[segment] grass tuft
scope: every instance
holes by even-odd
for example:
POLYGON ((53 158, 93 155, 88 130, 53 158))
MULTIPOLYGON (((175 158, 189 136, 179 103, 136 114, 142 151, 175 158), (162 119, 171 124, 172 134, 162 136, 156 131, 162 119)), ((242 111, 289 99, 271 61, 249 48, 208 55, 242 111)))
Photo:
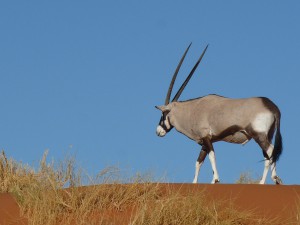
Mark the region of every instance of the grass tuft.
POLYGON ((260 180, 257 176, 255 177, 253 177, 253 173, 248 171, 246 172, 241 173, 239 179, 235 182, 238 184, 259 184, 260 180))

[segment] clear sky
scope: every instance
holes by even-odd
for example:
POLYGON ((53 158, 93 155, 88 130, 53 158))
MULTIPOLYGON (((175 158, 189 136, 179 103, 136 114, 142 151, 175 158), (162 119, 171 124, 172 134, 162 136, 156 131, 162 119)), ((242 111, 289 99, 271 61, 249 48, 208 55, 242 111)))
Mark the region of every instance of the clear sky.
MULTIPOLYGON (((273 100, 279 107, 282 113, 281 128, 285 148, 278 164, 278 174, 286 184, 300 184, 300 150, 299 146, 300 106, 299 99, 300 87, 300 1, 295 1, 203 1, 69 1, 1 1, 0 6, 0 146, 8 156, 32 165, 37 163, 45 150, 49 148, 49 160, 62 161, 66 154, 75 155, 78 163, 92 175, 109 166, 117 166, 126 171, 135 172, 152 172, 156 178, 166 177, 169 182, 191 182, 194 174, 194 165, 201 147, 173 129, 165 138, 156 137, 155 130, 161 114, 154 106, 163 104, 172 75, 181 56, 189 43, 193 43, 180 72, 174 88, 175 93, 207 44, 209 48, 198 69, 179 100, 184 100, 214 93, 233 98, 265 96, 273 100)), ((222 143, 215 143, 218 170, 222 183, 234 183, 242 172, 251 171, 254 175, 261 176, 263 169, 261 149, 252 141, 245 146, 222 143)), ((200 173, 199 181, 207 183, 213 178, 208 158, 200 173)), ((268 174, 268 183, 272 182, 268 174)))

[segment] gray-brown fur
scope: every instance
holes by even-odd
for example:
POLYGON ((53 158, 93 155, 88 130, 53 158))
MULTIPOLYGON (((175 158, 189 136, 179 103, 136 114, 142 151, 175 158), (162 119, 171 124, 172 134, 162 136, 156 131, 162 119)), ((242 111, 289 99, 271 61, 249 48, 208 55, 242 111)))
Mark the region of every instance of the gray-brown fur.
POLYGON ((268 113, 273 114, 273 112, 266 108, 261 98, 236 99, 232 99, 214 95, 210 95, 193 100, 180 102, 173 102, 168 105, 170 112, 166 115, 171 124, 178 131, 189 137, 191 139, 199 143, 205 137, 209 137, 212 142, 224 140, 224 141, 241 144, 250 139, 254 135, 254 131, 251 125, 251 121, 253 121, 258 113, 268 113))

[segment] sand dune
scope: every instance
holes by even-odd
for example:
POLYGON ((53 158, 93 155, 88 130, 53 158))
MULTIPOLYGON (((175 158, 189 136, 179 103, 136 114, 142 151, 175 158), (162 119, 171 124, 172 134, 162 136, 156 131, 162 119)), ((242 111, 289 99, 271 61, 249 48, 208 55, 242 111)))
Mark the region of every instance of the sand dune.
MULTIPOLYGON (((207 184, 159 184, 161 189, 170 190, 182 194, 182 195, 204 191, 210 201, 217 201, 221 200, 230 204, 234 204, 238 209, 245 210, 251 210, 254 214, 258 216, 276 219, 276 224, 300 224, 299 216, 300 212, 299 208, 300 202, 300 185, 269 185, 235 184, 217 184, 213 185, 207 184)), ((11 194, 8 194, 0 194, 0 224, 15 225, 28 224, 27 219, 21 217, 19 207, 11 194)), ((111 211, 105 215, 107 221, 113 212, 113 224, 128 224, 130 217, 128 214, 132 210, 124 210, 126 211, 116 212, 111 211)), ((88 187, 83 189, 84 190, 88 190, 88 187)))

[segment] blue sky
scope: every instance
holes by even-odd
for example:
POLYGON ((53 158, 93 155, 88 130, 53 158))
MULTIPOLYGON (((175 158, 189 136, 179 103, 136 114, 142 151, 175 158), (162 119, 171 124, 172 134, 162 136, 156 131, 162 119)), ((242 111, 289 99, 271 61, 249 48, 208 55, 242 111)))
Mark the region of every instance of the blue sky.
MULTIPOLYGON (((75 155, 78 163, 92 175, 109 166, 116 166, 131 173, 150 171, 157 178, 165 177, 169 182, 192 182, 195 164, 200 148, 197 144, 173 130, 164 138, 156 137, 155 130, 161 113, 153 106, 163 104, 171 77, 182 54, 189 43, 193 43, 179 74, 174 92, 180 85, 206 45, 210 44, 205 57, 179 100, 183 100, 214 93, 233 98, 265 96, 273 100, 281 109, 284 150, 278 165, 278 173, 286 184, 299 184, 300 179, 299 168, 300 151, 298 146, 300 119, 299 89, 300 79, 300 5, 299 1, 211 1, 32 1, 6 1, 0 3, 0 126, 0 148, 5 150, 7 155, 25 163, 33 165, 37 163, 45 150, 49 148, 49 160, 62 161, 66 154, 75 155)), ((261 176, 263 169, 261 149, 252 141, 245 146, 222 143, 215 143, 218 170, 222 183, 233 183, 243 171, 251 171, 254 175, 261 176)), ((207 159, 200 173, 199 182, 211 182, 212 175, 210 163, 207 159)))

